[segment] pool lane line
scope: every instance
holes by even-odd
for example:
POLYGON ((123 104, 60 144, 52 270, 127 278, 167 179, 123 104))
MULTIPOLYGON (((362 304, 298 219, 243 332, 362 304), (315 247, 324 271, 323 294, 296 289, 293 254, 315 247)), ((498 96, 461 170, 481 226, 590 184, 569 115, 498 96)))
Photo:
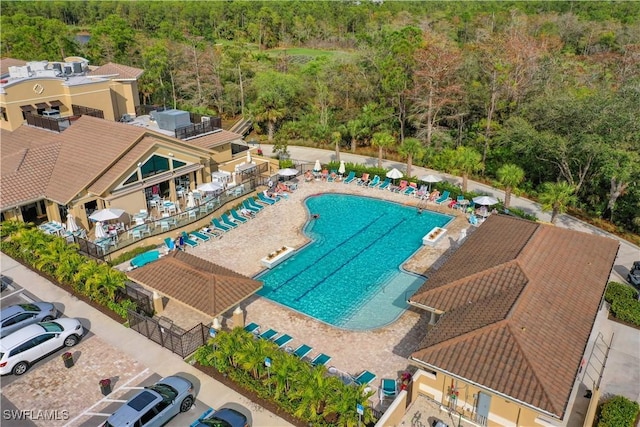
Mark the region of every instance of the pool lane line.
MULTIPOLYGON (((298 276, 317 264, 323 259, 333 254, 334 249, 326 253, 319 258, 317 258, 315 262, 309 265, 300 271, 283 283, 276 287, 271 289, 271 292, 275 292, 293 280, 298 276)), ((343 241, 334 247, 339 247, 355 236, 360 234, 375 224, 381 218, 386 215, 383 213, 372 221, 359 230, 343 240, 343 241)))
MULTIPOLYGON (((391 227, 383 234, 377 239, 372 241, 360 251, 353 256, 349 258, 344 262, 336 269, 331 272, 331 275, 342 269, 349 263, 361 255, 369 248, 373 246, 379 240, 390 234, 394 228, 401 224, 405 220, 401 218, 401 220, 391 227)), ((310 292, 316 288, 321 284, 327 281, 327 276, 314 285, 306 290, 303 294, 293 300, 294 301, 298 301, 304 297, 310 292)), ((367 286, 367 291, 369 288, 367 286)))

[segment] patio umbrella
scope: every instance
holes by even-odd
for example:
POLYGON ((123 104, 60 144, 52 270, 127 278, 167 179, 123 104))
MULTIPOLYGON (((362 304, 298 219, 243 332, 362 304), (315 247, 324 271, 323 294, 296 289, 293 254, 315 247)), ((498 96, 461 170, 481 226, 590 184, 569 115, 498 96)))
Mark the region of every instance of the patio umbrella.
POLYGON ((390 178, 394 180, 394 186, 395 184, 395 180, 402 177, 404 175, 398 169, 394 168, 390 170, 390 171, 386 173, 386 177, 390 178))
POLYGON ((189 192, 188 194, 186 207, 189 209, 192 209, 196 207, 195 198, 193 192, 189 192))
POLYGON ((342 175, 344 174, 346 170, 345 163, 344 161, 340 161, 340 163, 338 171, 339 174, 342 175))
POLYGON ((103 223, 100 221, 99 220, 96 224, 95 229, 95 235, 96 239, 102 239, 107 237, 107 235, 105 231, 104 232, 103 223))
POLYGON ((421 181, 428 182, 429 184, 429 190, 430 192, 431 184, 432 183, 443 181, 441 177, 436 175, 429 174, 427 175, 422 176, 418 179, 421 181))
POLYGON ((498 200, 492 197, 488 196, 477 196, 472 199, 475 204, 489 206, 493 205, 498 203, 498 200))
POLYGON ((320 172, 322 168, 319 160, 316 160, 313 171, 316 172, 320 172))
POLYGON ((219 183, 215 182, 211 182, 209 183, 205 183, 198 185, 197 189, 202 192, 215 192, 223 189, 223 185, 219 183))
POLYGON ((107 208, 105 209, 97 210, 92 213, 89 217, 90 220, 95 221, 105 221, 114 220, 119 218, 126 212, 122 209, 112 208, 107 208))
POLYGON ((292 168, 286 168, 278 171, 278 173, 280 176, 287 177, 295 176, 300 172, 296 169, 292 168))
POLYGON ((79 228, 72 214, 68 214, 67 217, 66 223, 66 227, 67 231, 72 233, 77 231, 80 229, 79 228))

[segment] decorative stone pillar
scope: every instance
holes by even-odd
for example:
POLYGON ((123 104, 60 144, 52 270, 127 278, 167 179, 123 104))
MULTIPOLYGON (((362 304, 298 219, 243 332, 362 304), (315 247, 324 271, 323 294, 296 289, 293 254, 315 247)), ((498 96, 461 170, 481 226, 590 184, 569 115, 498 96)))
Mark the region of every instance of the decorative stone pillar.
POLYGON ((244 327, 245 325, 244 311, 238 306, 233 312, 232 318, 233 326, 236 327, 244 327))
POLYGON ((162 298, 162 296, 155 291, 153 291, 153 307, 156 314, 159 314, 163 312, 164 308, 162 298))

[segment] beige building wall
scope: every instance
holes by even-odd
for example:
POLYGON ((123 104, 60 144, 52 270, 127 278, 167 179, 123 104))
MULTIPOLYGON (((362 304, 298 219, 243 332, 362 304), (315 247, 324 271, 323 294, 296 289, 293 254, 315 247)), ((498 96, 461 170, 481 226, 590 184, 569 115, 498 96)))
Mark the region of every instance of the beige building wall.
POLYGON ((125 210, 127 213, 132 214, 138 213, 141 209, 147 209, 146 199, 145 198, 144 192, 141 188, 141 190, 135 192, 112 198, 108 203, 108 207, 113 208, 117 208, 125 210))
POLYGON ((113 109, 116 120, 120 119, 125 114, 136 115, 136 108, 139 104, 137 81, 111 81, 110 85, 113 109))
MULTIPOLYGON (((543 414, 506 397, 492 393, 469 383, 464 382, 441 372, 430 372, 422 370, 414 376, 414 384, 412 390, 412 401, 420 394, 424 395, 459 413, 471 420, 475 419, 475 407, 477 403, 477 394, 481 392, 491 396, 490 410, 487 425, 489 427, 527 427, 549 425, 540 422, 540 418, 543 414), (450 398, 450 392, 452 383, 459 394, 456 400, 450 398)), ((548 416, 543 416, 547 421, 552 419, 548 416)))

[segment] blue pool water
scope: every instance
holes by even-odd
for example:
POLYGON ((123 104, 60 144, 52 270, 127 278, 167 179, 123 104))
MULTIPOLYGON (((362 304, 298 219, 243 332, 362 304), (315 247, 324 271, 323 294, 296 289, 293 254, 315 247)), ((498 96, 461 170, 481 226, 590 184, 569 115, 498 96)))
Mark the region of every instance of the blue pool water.
POLYGON ((352 330, 360 330, 376 328, 394 321, 407 307, 406 302, 408 295, 422 285, 424 277, 405 272, 399 268, 422 244, 422 237, 434 227, 443 227, 451 220, 451 216, 428 211, 418 214, 416 208, 371 198, 348 195, 325 194, 308 198, 305 202, 310 213, 319 214, 319 218, 308 222, 303 231, 313 240, 285 262, 259 275, 257 279, 264 282, 264 287, 259 291, 260 295, 334 326, 352 330))

